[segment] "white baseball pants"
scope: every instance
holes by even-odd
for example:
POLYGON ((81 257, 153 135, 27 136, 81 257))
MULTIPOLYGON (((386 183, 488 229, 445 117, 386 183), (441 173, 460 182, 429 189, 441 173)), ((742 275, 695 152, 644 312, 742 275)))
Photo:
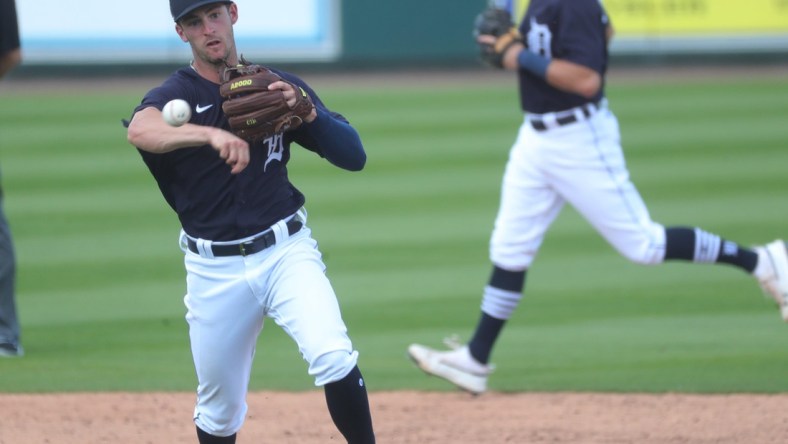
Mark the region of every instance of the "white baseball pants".
POLYGON ((193 359, 198 380, 197 399, 194 415, 195 424, 201 429, 215 436, 228 436, 240 430, 247 412, 246 396, 256 345, 265 317, 272 318, 296 343, 317 386, 344 378, 356 365, 359 354, 352 348, 334 291, 324 272, 325 266, 310 229, 305 227, 289 238, 286 230, 277 232, 277 244, 253 255, 210 258, 185 250, 185 265, 187 272, 187 293, 184 299, 193 359))
POLYGON ((647 208, 629 176, 621 146, 618 120, 607 107, 603 106, 589 117, 577 122, 540 131, 535 130, 530 123, 530 118, 538 117, 550 121, 550 115, 526 116, 511 151, 503 178, 501 200, 490 243, 490 258, 494 264, 504 269, 515 271, 527 269, 532 263, 549 228, 559 214, 565 203, 572 205, 616 250, 631 261, 642 264, 656 264, 664 261, 665 245, 665 231, 663 226, 651 220, 647 208))

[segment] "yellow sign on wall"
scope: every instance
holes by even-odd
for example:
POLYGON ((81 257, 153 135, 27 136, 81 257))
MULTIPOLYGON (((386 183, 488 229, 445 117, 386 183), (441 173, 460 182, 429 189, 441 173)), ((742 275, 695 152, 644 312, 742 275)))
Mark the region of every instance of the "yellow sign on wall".
MULTIPOLYGON (((632 35, 673 35, 766 34, 775 34, 788 32, 788 0, 606 0, 602 1, 619 36, 632 35)), ((521 19, 528 4, 528 0, 513 0, 512 9, 517 21, 521 19)))
POLYGON ((709 34, 731 33, 764 34, 788 31, 788 0, 610 0, 605 0, 604 4, 618 34, 709 34))

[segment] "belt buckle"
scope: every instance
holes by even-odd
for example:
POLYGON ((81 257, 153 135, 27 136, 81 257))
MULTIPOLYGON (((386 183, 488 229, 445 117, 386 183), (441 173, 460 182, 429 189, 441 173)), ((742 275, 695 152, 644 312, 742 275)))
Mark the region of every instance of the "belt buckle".
POLYGON ((250 247, 253 244, 250 242, 242 242, 244 243, 239 243, 238 245, 241 256, 245 257, 247 254, 245 245, 248 244, 249 244, 250 247))

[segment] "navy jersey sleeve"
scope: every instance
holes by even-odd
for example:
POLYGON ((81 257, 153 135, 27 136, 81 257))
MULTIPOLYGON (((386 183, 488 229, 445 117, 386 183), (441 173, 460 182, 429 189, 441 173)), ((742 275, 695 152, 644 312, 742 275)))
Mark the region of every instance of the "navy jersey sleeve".
POLYGON ((290 136, 295 143, 325 158, 334 165, 347 170, 356 171, 361 170, 366 162, 366 155, 359 135, 344 116, 328 109, 314 90, 305 82, 293 74, 277 72, 284 78, 303 88, 308 93, 316 108, 317 118, 314 122, 302 125, 294 131, 290 132, 290 136))

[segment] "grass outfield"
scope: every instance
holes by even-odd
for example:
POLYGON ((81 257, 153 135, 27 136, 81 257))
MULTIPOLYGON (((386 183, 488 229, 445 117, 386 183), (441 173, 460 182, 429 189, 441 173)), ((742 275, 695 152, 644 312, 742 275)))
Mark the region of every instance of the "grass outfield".
MULTIPOLYGON (((112 90, 19 91, 6 85, 0 91, 0 154, 7 213, 14 232, 18 258, 18 302, 27 356, 19 360, 0 359, 0 392, 194 390, 195 383, 183 317, 184 272, 177 244, 178 224, 119 123, 138 102, 146 87, 112 90)), ((408 389, 453 390, 447 383, 423 376, 405 357, 406 346, 413 341, 439 346, 443 337, 455 333, 467 339, 477 319, 481 290, 488 276, 487 242, 497 206, 499 183, 508 151, 520 122, 513 82, 459 83, 408 90, 404 86, 334 85, 318 88, 326 104, 346 115, 361 133, 368 152, 368 167, 361 173, 342 172, 301 149, 290 164, 294 183, 307 194, 310 223, 320 244, 371 390, 408 389)), ((671 263, 650 268, 630 264, 615 252, 569 207, 552 228, 528 280, 526 296, 492 355, 497 367, 490 389, 503 391, 788 392, 788 328, 751 278, 732 268, 671 263)), ((612 107, 619 117, 630 170, 655 219, 666 224, 696 225, 747 245, 788 236, 788 132, 788 83, 779 78, 740 78, 685 83, 626 82, 607 88, 612 107)), ((260 339, 251 389, 309 390, 313 384, 293 343, 270 321, 260 339)))

